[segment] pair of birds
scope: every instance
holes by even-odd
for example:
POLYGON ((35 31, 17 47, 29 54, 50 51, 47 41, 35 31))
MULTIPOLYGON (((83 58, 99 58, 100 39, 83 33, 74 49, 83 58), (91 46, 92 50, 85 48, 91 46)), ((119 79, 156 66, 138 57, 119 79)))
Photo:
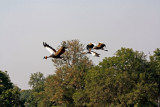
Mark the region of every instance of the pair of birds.
MULTIPOLYGON (((64 57, 60 56, 65 52, 65 49, 68 48, 64 45, 62 45, 60 49, 57 51, 46 43, 44 42, 43 41, 43 46, 49 51, 51 55, 49 56, 44 56, 44 59, 51 58, 60 58, 60 59, 64 57)), ((88 54, 92 54, 94 56, 99 57, 100 54, 99 54, 91 50, 93 49, 100 50, 100 49, 105 51, 109 51, 108 50, 104 50, 104 46, 105 47, 107 46, 105 44, 100 42, 96 47, 95 44, 91 43, 86 46, 86 49, 89 51, 84 53, 88 54)))
POLYGON ((90 43, 86 46, 86 50, 87 48, 88 52, 83 52, 87 54, 92 54, 94 56, 99 57, 100 55, 100 54, 94 51, 92 51, 93 49, 97 50, 101 50, 108 51, 106 48, 105 50, 106 46, 104 43, 99 42, 98 45, 95 45, 94 43, 90 43))

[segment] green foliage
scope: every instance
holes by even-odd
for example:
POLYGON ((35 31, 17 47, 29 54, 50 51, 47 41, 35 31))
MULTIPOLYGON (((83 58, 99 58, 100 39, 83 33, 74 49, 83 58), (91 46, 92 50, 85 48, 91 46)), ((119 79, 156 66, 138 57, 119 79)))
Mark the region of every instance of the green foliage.
POLYGON ((1 107, 13 107, 20 106, 21 104, 19 97, 20 97, 20 89, 18 87, 14 86, 13 85, 13 84, 10 80, 9 76, 8 76, 7 72, 4 72, 0 71, 0 101, 1 107))
POLYGON ((39 72, 31 74, 29 82, 29 84, 32 88, 32 90, 26 90, 22 92, 21 93, 21 100, 24 101, 24 105, 27 107, 41 107, 42 104, 41 103, 44 96, 44 92, 43 94, 44 88, 45 78, 42 73, 39 72))
POLYGON ((44 90, 44 84, 45 78, 42 73, 38 72, 36 73, 31 74, 29 82, 29 84, 33 89, 34 91, 39 92, 44 90))
POLYGON ((81 90, 77 90, 73 95, 74 102, 77 107, 82 107, 87 106, 87 105, 89 101, 89 99, 84 89, 79 89, 81 90))
POLYGON ((151 82, 152 80, 153 83, 157 83, 158 85, 158 94, 156 96, 157 103, 158 101, 160 106, 160 48, 157 48, 154 52, 153 56, 150 56, 150 74, 152 75, 148 75, 151 82))
POLYGON ((86 82, 86 92, 88 95, 90 99, 89 105, 92 106, 102 106, 102 107, 107 105, 122 106, 144 105, 148 103, 154 106, 153 101, 155 100, 158 88, 156 83, 154 81, 150 81, 150 78, 155 78, 151 76, 150 66, 146 59, 146 57, 142 52, 134 51, 130 49, 121 48, 121 50, 118 50, 116 54, 112 57, 106 58, 96 67, 92 69, 87 73, 86 82))
POLYGON ((7 71, 3 72, 4 71, 0 71, 0 95, 2 91, 3 93, 3 91, 8 89, 13 88, 13 86, 7 73, 7 71))

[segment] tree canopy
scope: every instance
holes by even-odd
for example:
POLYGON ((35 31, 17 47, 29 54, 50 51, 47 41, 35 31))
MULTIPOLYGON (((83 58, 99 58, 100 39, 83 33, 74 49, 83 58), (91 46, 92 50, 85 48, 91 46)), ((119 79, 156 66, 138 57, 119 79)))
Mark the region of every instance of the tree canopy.
POLYGON ((151 75, 154 71, 151 72, 149 64, 143 52, 134 51, 131 49, 126 48, 122 48, 116 52, 115 56, 107 58, 106 57, 103 61, 99 63, 99 65, 89 71, 87 75, 86 82, 86 90, 88 94, 90 97, 90 101, 89 105, 94 106, 103 106, 107 105, 122 106, 132 106, 137 105, 142 106, 154 106, 154 101, 158 92, 157 82, 149 81, 154 78, 156 78, 151 76, 151 75))
POLYGON ((31 74, 29 82, 28 82, 31 87, 31 90, 21 90, 13 85, 9 78, 8 73, 0 71, 0 103, 2 103, 2 107, 18 106, 23 107, 111 107, 128 107, 126 106, 135 107, 155 107, 159 105, 160 99, 160 49, 158 48, 148 57, 142 52, 128 48, 122 48, 116 51, 113 57, 105 57, 98 65, 94 65, 91 59, 88 58, 84 52, 85 48, 83 44, 78 40, 69 40, 67 41, 62 41, 62 45, 66 45, 68 48, 63 55, 63 59, 52 59, 53 63, 56 68, 55 73, 52 74, 46 77, 44 77, 42 73, 39 72, 31 74))

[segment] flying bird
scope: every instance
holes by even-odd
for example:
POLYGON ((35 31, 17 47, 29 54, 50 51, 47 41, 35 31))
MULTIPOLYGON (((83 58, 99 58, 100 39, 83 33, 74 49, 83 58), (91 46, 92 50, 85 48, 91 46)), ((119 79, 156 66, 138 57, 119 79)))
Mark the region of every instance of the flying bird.
POLYGON ((93 48, 95 45, 93 43, 89 43, 86 47, 86 49, 90 52, 93 48))
POLYGON ((101 49, 105 51, 109 51, 108 50, 104 50, 104 46, 106 49, 106 45, 103 43, 99 42, 97 46, 93 46, 95 47, 92 49, 100 50, 101 49))
POLYGON ((101 55, 93 51, 90 51, 91 54, 96 57, 101 57, 98 55, 101 55))
POLYGON ((89 52, 84 52, 81 54, 91 54, 96 57, 101 57, 98 55, 101 55, 93 51, 87 51, 89 52))
POLYGON ((49 56, 44 56, 44 59, 51 58, 61 58, 59 59, 64 58, 60 56, 65 52, 66 47, 65 46, 61 46, 61 48, 57 51, 46 43, 44 42, 43 41, 43 46, 49 51, 51 55, 49 56))

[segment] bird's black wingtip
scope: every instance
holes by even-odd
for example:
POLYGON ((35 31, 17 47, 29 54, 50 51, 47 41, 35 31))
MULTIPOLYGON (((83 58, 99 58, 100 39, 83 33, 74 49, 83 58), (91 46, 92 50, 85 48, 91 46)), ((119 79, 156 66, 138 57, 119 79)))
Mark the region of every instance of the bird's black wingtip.
POLYGON ((43 46, 45 47, 46 46, 46 42, 43 42, 43 46))

